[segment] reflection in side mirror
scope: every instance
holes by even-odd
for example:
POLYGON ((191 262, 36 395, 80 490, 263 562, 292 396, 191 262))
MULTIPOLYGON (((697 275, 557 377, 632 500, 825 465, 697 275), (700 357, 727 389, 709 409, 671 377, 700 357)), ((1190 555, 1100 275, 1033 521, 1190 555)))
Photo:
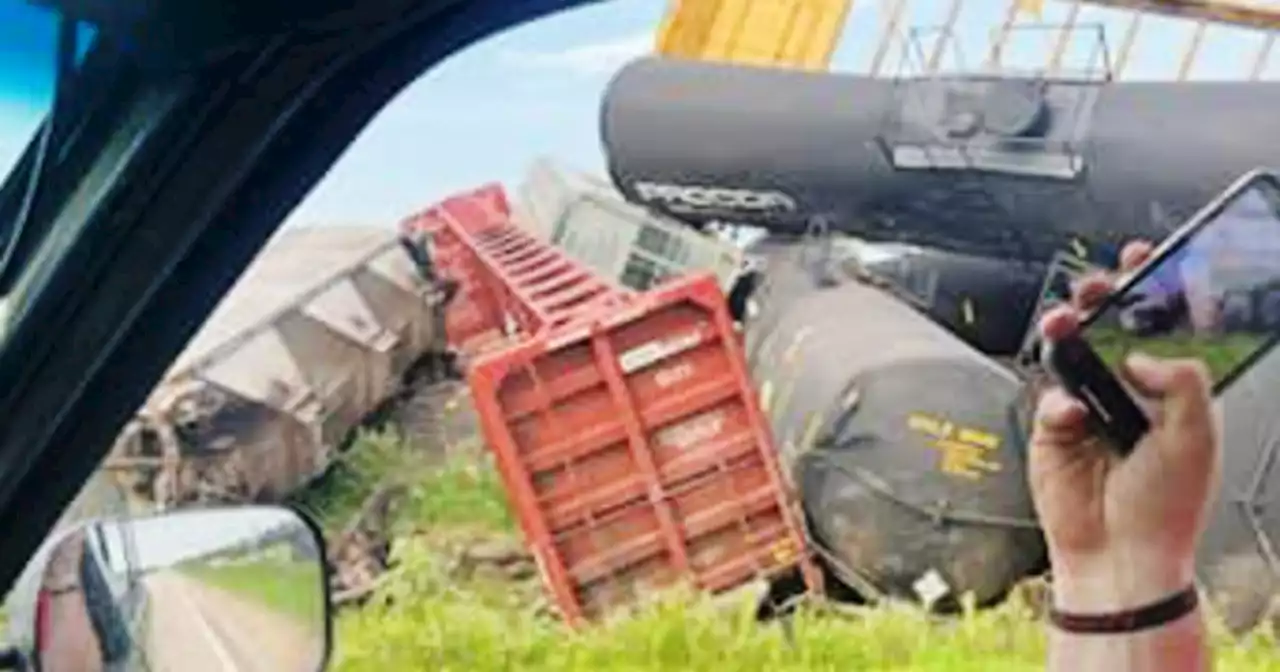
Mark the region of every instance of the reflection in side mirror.
POLYGON ((58 539, 45 566, 35 609, 34 657, 42 672, 172 672, 312 672, 324 669, 329 652, 330 618, 323 541, 316 528, 294 511, 281 507, 250 506, 173 512, 147 517, 98 520, 79 525, 58 539))

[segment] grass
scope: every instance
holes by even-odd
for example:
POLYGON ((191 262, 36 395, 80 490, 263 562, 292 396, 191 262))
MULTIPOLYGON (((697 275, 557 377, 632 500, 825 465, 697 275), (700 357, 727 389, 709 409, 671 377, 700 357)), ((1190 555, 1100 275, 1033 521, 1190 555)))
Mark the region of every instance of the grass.
POLYGON ((342 453, 319 483, 302 491, 293 497, 291 502, 312 516, 322 528, 327 538, 332 538, 355 514, 366 499, 384 479, 394 474, 404 474, 411 477, 414 472, 414 455, 395 434, 388 432, 365 432, 357 436, 350 448, 342 453))
POLYGON ((1099 356, 1113 368, 1117 367, 1127 353, 1136 348, 1150 355, 1159 357, 1200 358, 1205 362, 1214 381, 1221 380, 1233 370, 1254 351, 1264 343, 1267 337, 1259 334, 1233 333, 1210 337, 1198 337, 1187 334, 1167 334, 1154 338, 1140 338, 1129 335, 1119 328, 1110 329, 1094 325, 1089 331, 1089 339, 1099 356))
POLYGON ((307 626, 324 622, 319 618, 323 612, 320 569, 312 561, 295 562, 276 560, 260 560, 241 564, 212 566, 204 565, 189 567, 182 570, 185 574, 204 583, 224 590, 263 605, 282 615, 307 626))
POLYGON ((513 530, 514 523, 506 503, 504 490, 496 471, 488 460, 475 453, 462 460, 448 460, 440 467, 437 460, 412 448, 393 432, 364 432, 357 437, 320 483, 294 496, 292 503, 313 516, 329 539, 352 519, 366 499, 388 478, 398 478, 414 484, 407 499, 397 506, 402 533, 409 533, 420 528, 441 525, 451 527, 480 527, 492 530, 513 530))
MULTIPOLYGON (((674 592, 662 601, 580 633, 571 632, 535 609, 530 594, 537 586, 504 587, 482 581, 464 582, 449 573, 449 562, 431 544, 418 540, 399 548, 402 564, 384 591, 383 599, 340 618, 334 670, 352 672, 392 669, 420 669, 486 672, 502 670, 581 672, 604 670, 723 670, 773 672, 809 670, 869 670, 983 672, 1043 670, 1045 658, 1044 628, 1016 604, 948 620, 931 619, 914 609, 900 607, 869 610, 852 616, 814 608, 798 616, 789 638, 779 626, 762 627, 753 620, 754 603, 748 599, 719 603, 674 592)), ((1218 669, 1242 672, 1280 669, 1273 638, 1260 633, 1239 644, 1219 634, 1217 640, 1218 669)))
MULTIPOLYGON (((342 612, 337 623, 334 670, 345 672, 423 669, 460 672, 521 671, 575 672, 673 670, 719 670, 784 672, 806 670, 849 670, 997 672, 1044 670, 1045 630, 1017 603, 948 620, 931 619, 918 610, 899 607, 863 611, 855 616, 815 607, 797 616, 789 637, 777 626, 762 627, 753 621, 754 600, 712 601, 676 591, 660 601, 582 632, 571 632, 547 614, 546 599, 536 578, 518 583, 478 574, 469 579, 458 570, 457 545, 477 536, 510 538, 515 534, 500 482, 487 462, 454 462, 418 484, 401 514, 402 533, 392 551, 397 564, 376 597, 361 608, 342 612)), ((1237 643, 1219 631, 1214 635, 1218 669, 1239 672, 1280 670, 1275 638, 1262 632, 1237 643)))
POLYGON ((507 501, 503 483, 487 456, 483 458, 471 457, 447 461, 441 468, 411 490, 399 513, 398 520, 402 533, 468 530, 493 533, 514 533, 516 525, 507 501))

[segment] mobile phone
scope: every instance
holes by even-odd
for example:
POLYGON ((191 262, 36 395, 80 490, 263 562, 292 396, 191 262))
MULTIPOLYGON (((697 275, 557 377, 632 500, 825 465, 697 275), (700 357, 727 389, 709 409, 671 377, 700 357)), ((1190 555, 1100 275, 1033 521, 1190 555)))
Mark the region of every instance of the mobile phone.
POLYGON ((1219 393, 1273 347, 1280 332, 1280 174, 1258 168, 1243 175, 1155 249, 1147 262, 1121 280, 1116 289, 1083 320, 1077 335, 1067 340, 1044 344, 1042 355, 1045 367, 1089 409, 1092 420, 1121 454, 1127 455, 1149 427, 1149 420, 1115 373, 1126 356, 1135 349, 1159 357, 1197 358, 1205 362, 1211 373, 1214 394, 1219 393))
POLYGON ((1068 254, 1060 252, 1053 257, 1046 271, 1037 303, 1033 309, 1028 323, 1029 327, 1024 336, 1015 360, 1018 366, 1024 369, 1029 369, 1041 364, 1041 340, 1039 330, 1039 323, 1045 312, 1056 305, 1070 301, 1073 284, 1092 273, 1104 271, 1103 267, 1075 254, 1068 254))

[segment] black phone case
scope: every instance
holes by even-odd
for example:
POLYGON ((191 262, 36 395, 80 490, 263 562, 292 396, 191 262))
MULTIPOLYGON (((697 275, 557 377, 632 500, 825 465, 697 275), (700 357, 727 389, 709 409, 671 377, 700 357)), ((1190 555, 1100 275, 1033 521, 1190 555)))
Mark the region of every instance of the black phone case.
POLYGON ((1146 415, 1089 345, 1079 336, 1044 344, 1045 365, 1069 393, 1085 405, 1095 426, 1109 441, 1114 450, 1123 457, 1131 453, 1140 439, 1150 431, 1150 423, 1146 415))

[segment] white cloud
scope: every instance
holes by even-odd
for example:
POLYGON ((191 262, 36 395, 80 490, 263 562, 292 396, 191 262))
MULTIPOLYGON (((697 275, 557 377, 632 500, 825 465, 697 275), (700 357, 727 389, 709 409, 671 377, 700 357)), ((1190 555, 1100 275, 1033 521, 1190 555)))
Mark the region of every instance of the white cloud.
POLYGON ((535 52, 508 52, 506 57, 511 63, 523 66, 566 71, 576 74, 589 76, 613 73, 632 60, 653 51, 655 38, 652 29, 644 32, 569 47, 557 51, 535 52))

